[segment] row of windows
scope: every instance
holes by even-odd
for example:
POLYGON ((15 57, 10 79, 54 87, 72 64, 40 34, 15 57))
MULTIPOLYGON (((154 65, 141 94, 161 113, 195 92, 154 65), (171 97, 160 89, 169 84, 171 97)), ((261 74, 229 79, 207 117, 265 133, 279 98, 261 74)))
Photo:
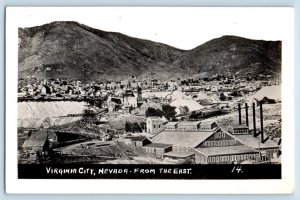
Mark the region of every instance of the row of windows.
POLYGON ((211 163, 226 162, 230 162, 234 161, 243 160, 252 159, 252 160, 256 159, 256 155, 254 154, 242 154, 240 155, 223 156, 210 157, 208 158, 208 162, 211 163))
POLYGON ((202 127, 201 125, 200 129, 203 130, 211 130, 211 127, 202 127))
POLYGON ((161 125, 153 125, 153 128, 161 128, 161 125))
POLYGON ((247 133, 249 131, 246 129, 234 129, 234 133, 247 133))
POLYGON ((223 132, 219 132, 215 134, 215 138, 222 138, 226 137, 226 134, 223 132))
POLYGON ((236 144, 236 141, 234 140, 223 140, 221 141, 206 141, 204 142, 204 146, 225 146, 232 145, 236 144))
POLYGON ((191 152, 192 150, 192 148, 190 147, 185 147, 173 146, 173 151, 182 152, 191 152))
POLYGON ((199 128, 196 126, 178 126, 178 129, 187 130, 194 129, 195 130, 199 128))

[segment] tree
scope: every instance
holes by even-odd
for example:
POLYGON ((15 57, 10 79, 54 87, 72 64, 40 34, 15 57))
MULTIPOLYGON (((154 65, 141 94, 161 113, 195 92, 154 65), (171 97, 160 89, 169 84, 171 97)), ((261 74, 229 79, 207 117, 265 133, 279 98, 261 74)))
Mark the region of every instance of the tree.
POLYGON ((142 132, 142 130, 138 123, 139 122, 134 122, 132 126, 132 130, 133 128, 132 132, 142 132))
POLYGON ((163 104, 162 109, 164 113, 164 116, 169 119, 174 118, 176 114, 175 109, 177 107, 175 107, 168 105, 164 105, 163 104))
POLYGON ((130 131, 130 123, 126 121, 125 126, 125 131, 128 132, 130 131))
POLYGON ((146 130, 146 122, 140 122, 140 126, 142 129, 143 130, 147 131, 146 130))
POLYGON ((164 115, 163 111, 159 110, 161 109, 157 109, 150 107, 146 110, 146 117, 152 116, 156 116, 160 117, 164 115))
POLYGON ((183 106, 183 108, 184 108, 186 113, 190 112, 189 111, 189 110, 188 106, 183 106))

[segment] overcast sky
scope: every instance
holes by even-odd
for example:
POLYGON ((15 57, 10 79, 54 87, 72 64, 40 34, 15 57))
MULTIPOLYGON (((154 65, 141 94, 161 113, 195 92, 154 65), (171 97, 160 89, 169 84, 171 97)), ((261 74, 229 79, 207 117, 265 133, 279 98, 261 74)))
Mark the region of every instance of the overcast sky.
POLYGON ((127 35, 139 38, 146 39, 167 44, 182 49, 191 49, 214 38, 220 37, 224 35, 234 35, 253 39, 274 40, 281 40, 284 36, 285 32, 282 28, 285 22, 284 12, 278 8, 201 8, 197 7, 189 8, 165 8, 121 7, 89 7, 81 8, 77 7, 69 8, 20 8, 16 18, 20 27, 30 27, 40 25, 54 21, 77 21, 92 27, 106 31, 120 32, 127 35))

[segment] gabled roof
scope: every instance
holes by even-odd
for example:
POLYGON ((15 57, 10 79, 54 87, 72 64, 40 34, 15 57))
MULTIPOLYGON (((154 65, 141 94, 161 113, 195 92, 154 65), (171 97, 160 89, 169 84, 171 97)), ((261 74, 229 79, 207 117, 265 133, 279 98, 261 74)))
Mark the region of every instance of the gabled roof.
POLYGON ((180 152, 176 152, 173 151, 165 153, 164 152, 163 156, 173 157, 180 158, 186 158, 194 155, 194 153, 180 152))
POLYGON ((166 125, 174 126, 180 122, 168 122, 166 125))
POLYGON ((132 93, 134 92, 130 90, 126 90, 124 95, 122 96, 127 97, 135 97, 134 93, 132 93))
POLYGON ((173 146, 169 144, 157 143, 151 143, 143 147, 159 148, 167 148, 173 146))
POLYGON ((171 131, 163 131, 158 134, 152 138, 151 137, 152 142, 159 143, 172 144, 170 145, 185 147, 190 147, 194 148, 204 141, 216 132, 219 129, 216 129, 212 131, 203 131, 191 132, 171 131))
POLYGON ((131 140, 134 141, 144 141, 146 139, 150 140, 146 137, 144 136, 135 136, 137 137, 132 137, 131 140))
POLYGON ((201 123, 201 121, 182 121, 178 123, 179 127, 181 125, 197 125, 201 123))
POLYGON ((249 153, 258 153, 258 151, 250 147, 243 145, 239 145, 237 146, 228 146, 214 147, 196 148, 195 150, 202 154, 206 155, 207 156, 227 155, 231 155, 249 153))
POLYGON ((253 135, 248 134, 250 135, 234 135, 235 137, 239 139, 239 141, 248 146, 257 149, 262 148, 260 149, 269 148, 279 148, 279 145, 274 141, 270 139, 269 139, 263 143, 260 142, 260 136, 254 137, 253 136, 253 135))

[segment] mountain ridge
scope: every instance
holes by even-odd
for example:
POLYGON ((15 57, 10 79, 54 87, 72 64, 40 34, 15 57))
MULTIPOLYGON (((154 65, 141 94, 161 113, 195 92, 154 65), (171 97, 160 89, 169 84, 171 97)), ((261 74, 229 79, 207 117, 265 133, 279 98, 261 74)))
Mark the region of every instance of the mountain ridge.
POLYGON ((56 78, 75 79, 84 81, 101 80, 122 80, 129 76, 137 76, 143 78, 158 78, 163 79, 207 76, 226 73, 256 75, 259 73, 270 73, 275 76, 280 76, 281 70, 281 41, 252 40, 236 36, 225 36, 211 40, 190 50, 183 50, 161 43, 132 37, 116 32, 108 32, 97 29, 72 21, 60 21, 33 27, 25 28, 19 28, 19 55, 18 59, 19 69, 19 77, 24 77, 32 75, 41 78, 56 78))

